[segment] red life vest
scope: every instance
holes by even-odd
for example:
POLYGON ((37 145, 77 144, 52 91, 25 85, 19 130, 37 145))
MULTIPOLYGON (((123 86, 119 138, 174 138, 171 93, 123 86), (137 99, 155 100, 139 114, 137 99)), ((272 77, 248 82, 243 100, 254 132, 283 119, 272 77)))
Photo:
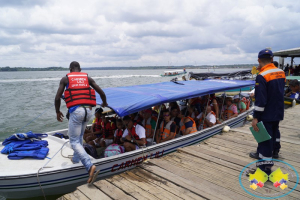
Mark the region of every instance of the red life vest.
POLYGON ((123 129, 119 130, 118 128, 116 131, 116 142, 117 144, 121 144, 120 138, 121 139, 123 135, 123 129))
POLYGON ((103 138, 108 138, 106 137, 112 136, 113 138, 114 132, 114 131, 116 128, 114 123, 109 121, 109 123, 108 121, 105 125, 103 122, 102 120, 101 125, 103 133, 103 138))
POLYGON ((71 72, 73 73, 69 73, 66 75, 68 79, 68 88, 64 91, 65 100, 67 108, 69 108, 78 105, 85 105, 96 106, 96 101, 95 90, 90 87, 87 73, 77 72, 71 72))
MULTIPOLYGON (((134 137, 136 141, 137 140, 140 140, 140 137, 137 135, 136 130, 136 126, 138 125, 132 125, 134 126, 130 129, 130 133, 127 129, 128 133, 128 135, 130 135, 134 137)), ((146 142, 147 144, 147 140, 145 140, 146 142)))
MULTIPOLYGON (((200 128, 201 130, 207 128, 207 126, 205 122, 203 123, 204 117, 204 116, 203 112, 202 115, 200 119, 199 118, 199 122, 200 128), (203 129, 201 126, 202 126, 202 125, 203 124, 203 129)), ((213 111, 209 112, 214 115, 216 118, 216 115, 213 111)), ((214 124, 215 126, 215 123, 214 124)))
POLYGON ((103 119, 99 118, 100 119, 96 118, 95 121, 94 131, 96 132, 101 131, 101 127, 102 129, 101 124, 102 120, 103 119))

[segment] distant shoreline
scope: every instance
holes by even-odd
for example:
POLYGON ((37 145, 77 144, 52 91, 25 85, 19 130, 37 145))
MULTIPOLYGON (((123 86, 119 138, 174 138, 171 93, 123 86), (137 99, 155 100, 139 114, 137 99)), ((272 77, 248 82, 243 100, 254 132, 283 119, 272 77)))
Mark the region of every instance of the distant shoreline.
MULTIPOLYGON (((83 66, 82 70, 142 70, 161 69, 176 70, 185 68, 188 69, 210 69, 231 68, 252 68, 253 66, 257 66, 257 64, 240 64, 235 65, 226 65, 206 66, 208 65, 202 66, 153 66, 133 67, 94 67, 84 68, 83 66)), ((10 67, 6 66, 8 67, 0 67, 0 72, 4 72, 23 71, 69 71, 69 68, 57 67, 38 68, 22 67, 10 67)))

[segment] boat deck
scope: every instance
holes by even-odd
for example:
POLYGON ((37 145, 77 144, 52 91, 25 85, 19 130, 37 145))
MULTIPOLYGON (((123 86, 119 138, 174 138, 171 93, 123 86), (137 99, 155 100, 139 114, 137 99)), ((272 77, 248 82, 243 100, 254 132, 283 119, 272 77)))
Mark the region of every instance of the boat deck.
MULTIPOLYGON (((145 162, 135 169, 96 182, 90 187, 83 185, 79 187, 72 193, 67 194, 59 198, 60 200, 71 199, 173 199, 240 199, 257 199, 257 198, 245 192, 241 187, 239 181, 239 176, 242 169, 247 165, 256 160, 249 157, 249 152, 256 150, 257 144, 249 130, 250 123, 242 127, 233 129, 229 132, 214 136, 197 145, 187 147, 179 149, 175 152, 159 159, 155 159, 145 162)), ((300 124, 298 120, 300 116, 300 106, 285 110, 285 119, 280 123, 281 139, 281 150, 279 154, 279 159, 288 163, 294 167, 300 173, 300 124)), ((279 199, 299 199, 300 195, 300 186, 298 185, 295 190, 288 195, 279 199)), ((264 187, 256 190, 262 189, 271 192, 278 192, 283 190, 273 187, 271 182, 266 182, 264 187)), ((242 177, 241 181, 246 185, 250 185, 247 177, 242 177)), ((288 185, 295 185, 295 178, 290 178, 288 185)))

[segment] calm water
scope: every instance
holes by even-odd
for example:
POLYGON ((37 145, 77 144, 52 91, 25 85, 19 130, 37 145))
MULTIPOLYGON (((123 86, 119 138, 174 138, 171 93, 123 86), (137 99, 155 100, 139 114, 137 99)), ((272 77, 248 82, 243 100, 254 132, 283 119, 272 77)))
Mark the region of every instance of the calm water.
MULTIPOLYGON (((67 128, 67 120, 61 123, 57 121, 54 106, 54 100, 60 79, 67 73, 66 71, 42 72, 1 72, 0 75, 0 103, 1 107, 0 124, 0 141, 2 141, 11 134, 18 132, 25 132, 32 131, 38 133, 67 128), (24 128, 22 128, 40 114, 43 114, 41 116, 24 128)), ((174 77, 160 77, 160 75, 164 70, 88 70, 87 72, 96 82, 101 88, 124 86, 146 84, 169 81, 174 77)), ((204 72, 209 71, 206 69, 193 69, 192 72, 204 72)), ((61 109, 64 114, 67 110, 63 100, 61 109)), ((215 71, 233 71, 237 69, 223 69, 215 71)))

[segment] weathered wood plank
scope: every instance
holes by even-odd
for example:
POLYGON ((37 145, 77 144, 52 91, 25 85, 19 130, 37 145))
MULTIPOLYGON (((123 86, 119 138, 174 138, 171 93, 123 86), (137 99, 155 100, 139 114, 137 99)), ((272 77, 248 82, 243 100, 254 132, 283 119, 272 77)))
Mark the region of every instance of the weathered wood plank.
POLYGON ((89 200, 91 199, 84 195, 81 191, 77 190, 73 191, 75 192, 69 193, 64 195, 63 198, 67 200, 89 200))
POLYGON ((172 165, 168 162, 162 159, 156 159, 150 162, 170 172, 176 171, 176 175, 183 177, 188 180, 193 182, 197 186, 201 185, 201 187, 205 186, 206 191, 209 191, 210 193, 214 193, 218 190, 218 194, 213 194, 223 199, 231 199, 235 198, 240 199, 250 199, 246 197, 226 189, 220 186, 205 180, 192 174, 187 172, 187 170, 182 169, 179 167, 172 165))
POLYGON ((144 164, 140 167, 144 169, 150 173, 152 173, 160 177, 162 177, 166 180, 172 182, 172 183, 192 192, 193 192, 198 195, 207 199, 223 199, 221 196, 212 192, 213 188, 210 186, 211 187, 206 186, 204 182, 203 182, 199 184, 192 181, 184 178, 174 173, 172 173, 159 167, 154 165, 150 165, 150 163, 146 164, 144 164))
POLYGON ((116 186, 120 189, 124 191, 124 192, 137 199, 159 199, 147 191, 146 191, 129 182, 129 181, 118 175, 115 175, 115 176, 105 179, 109 182, 116 186))
POLYGON ((160 199, 166 199, 173 200, 171 199, 178 200, 183 199, 165 190, 160 187, 158 187, 154 184, 153 184, 149 181, 142 178, 136 175, 129 171, 128 172, 122 173, 121 176, 125 178, 138 187, 142 188, 144 190, 149 192, 153 195, 160 199))
POLYGON ((89 186, 86 184, 84 185, 80 185, 82 186, 77 187, 77 191, 79 191, 86 195, 89 199, 97 199, 110 200, 111 198, 97 188, 93 185, 89 186))
POLYGON ((96 182, 95 181, 94 185, 107 195, 113 199, 118 200, 131 200, 136 199, 129 195, 128 195, 123 191, 114 185, 105 180, 101 180, 96 182))
MULTIPOLYGON (((254 197, 253 197, 242 190, 240 188, 238 176, 239 178, 239 175, 240 171, 238 171, 224 167, 223 169, 217 168, 212 167, 212 165, 200 165, 196 163, 192 161, 194 160, 186 159, 184 155, 182 155, 182 162, 178 161, 178 159, 171 158, 169 159, 165 158, 170 164, 175 165, 180 168, 190 170, 197 176, 215 184, 219 186, 232 191, 236 193, 248 197, 246 198, 254 199, 254 197)), ((246 186, 250 182, 246 179, 242 179, 242 181, 246 186)))
POLYGON ((204 198, 195 194, 190 191, 185 189, 170 182, 165 179, 159 177, 152 173, 150 173, 147 171, 141 168, 136 168, 138 169, 133 169, 131 172, 138 176, 155 184, 159 187, 163 188, 163 189, 172 193, 184 199, 204 199, 204 198))

